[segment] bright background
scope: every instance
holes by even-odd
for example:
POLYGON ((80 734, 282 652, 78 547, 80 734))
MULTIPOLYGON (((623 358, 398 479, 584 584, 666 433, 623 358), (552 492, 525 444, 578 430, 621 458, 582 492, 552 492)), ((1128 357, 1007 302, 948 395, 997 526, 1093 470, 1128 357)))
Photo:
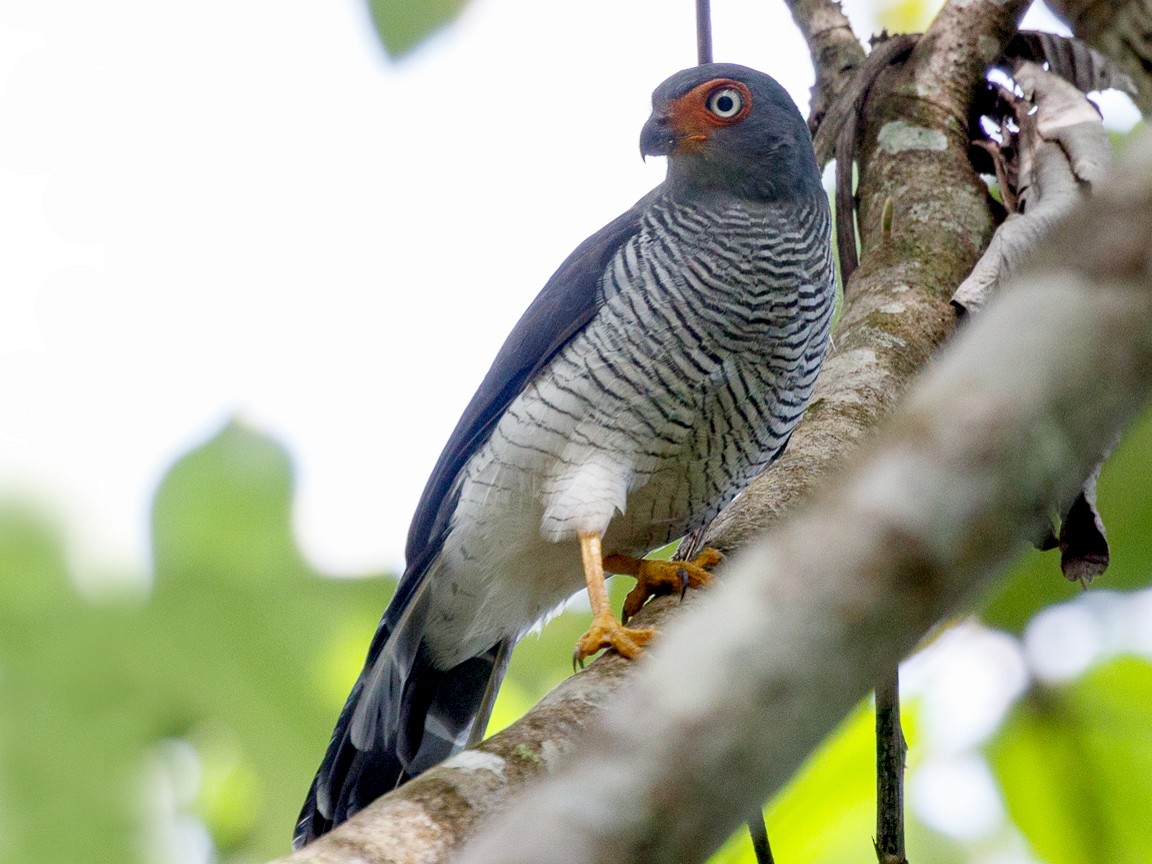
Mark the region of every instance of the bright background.
MULTIPOLYGON (((361 0, 325 4, 210 0, 192 6, 70 0, 5 0, 0 5, 0 386, 0 479, 52 507, 66 525, 77 573, 90 581, 114 571, 141 570, 147 558, 147 511, 155 484, 174 458, 234 417, 274 435, 291 449, 298 476, 294 522, 308 560, 334 574, 401 568, 406 525, 440 449, 508 330, 557 265, 578 242, 632 204, 663 177, 663 160, 639 160, 638 139, 652 89, 669 73, 695 62, 692 2, 591 0, 577 4, 482 0, 467 5, 459 20, 400 62, 385 58, 361 0)), ((806 50, 782 2, 715 2, 715 56, 766 68, 806 107, 812 74, 806 50)), ((876 3, 848 2, 861 34, 877 30, 876 3)))
MULTIPOLYGON (((507 331, 570 248, 660 182, 663 162, 638 159, 638 136, 654 85, 694 61, 693 9, 689 0, 590 0, 577 4, 474 0, 454 23, 400 61, 385 57, 361 0, 324 4, 208 1, 191 6, 110 0, 0 0, 0 599, 0 859, 77 861, 68 832, 43 827, 74 819, 85 850, 103 836, 112 861, 130 844, 152 862, 254 861, 283 850, 297 806, 389 589, 376 580, 330 582, 315 577, 398 571, 408 520, 439 450, 507 331), (112 782, 136 793, 103 796, 112 782)), ((932 839, 915 860, 1031 861, 1038 853, 1021 814, 988 767, 1005 712, 1039 680, 1097 686, 1084 676, 1118 653, 1151 653, 1152 600, 1099 593, 1028 620, 1042 602, 1068 595, 1049 557, 1028 560, 1045 589, 1017 591, 986 616, 1004 632, 968 621, 908 666, 911 723, 922 732, 910 794, 919 829, 932 839)), ((777 802, 788 862, 834 860, 842 847, 868 855, 867 717, 844 732, 857 761, 826 761, 813 787, 777 802), (805 851, 798 838, 832 838, 805 851), (812 825, 830 815, 826 836, 812 825)), ((716 0, 715 56, 770 70, 805 109, 812 76, 806 50, 782 3, 716 0)), ((506 688, 500 718, 507 720, 562 676, 579 617, 526 644, 506 688)), ((845 3, 859 33, 922 27, 934 3, 845 3)), ((1139 473, 1117 470, 1113 485, 1121 535, 1143 536, 1139 473)), ((1145 553, 1133 553, 1109 587, 1146 585, 1145 553)), ((1130 104, 1105 96, 1109 123, 1124 129, 1136 120, 1130 104)), ((1041 9, 1030 22, 1058 30, 1041 9)))

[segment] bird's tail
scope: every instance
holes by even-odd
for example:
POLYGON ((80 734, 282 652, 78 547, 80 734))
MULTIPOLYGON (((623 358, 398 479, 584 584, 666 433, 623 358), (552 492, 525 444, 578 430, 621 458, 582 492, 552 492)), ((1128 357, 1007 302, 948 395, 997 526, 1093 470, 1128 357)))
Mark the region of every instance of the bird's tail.
POLYGON ((489 720, 495 693, 506 669, 512 643, 503 640, 482 653, 446 670, 437 668, 423 639, 426 602, 420 589, 403 598, 403 582, 372 642, 365 665, 339 717, 327 750, 302 809, 292 845, 297 849, 330 830, 379 797, 463 748, 474 731, 477 739, 489 720))

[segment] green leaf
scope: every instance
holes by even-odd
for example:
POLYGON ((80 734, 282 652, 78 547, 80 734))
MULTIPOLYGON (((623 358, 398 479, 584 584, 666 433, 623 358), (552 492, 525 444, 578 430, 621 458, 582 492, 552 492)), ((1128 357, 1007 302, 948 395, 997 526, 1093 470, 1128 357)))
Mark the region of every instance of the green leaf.
POLYGON ((389 56, 399 57, 411 51, 425 39, 437 30, 454 19, 466 4, 467 0, 420 0, 416 3, 403 0, 367 0, 375 30, 389 56))
POLYGON ((1152 663, 1126 656, 1101 666, 1068 686, 1055 687, 1036 686, 1015 709, 988 748, 992 766, 1001 783, 1008 811, 1041 859, 1050 864, 1079 864, 1089 861, 1129 864, 1152 861, 1152 832, 1148 832, 1148 814, 1152 812, 1152 663))
POLYGON ((125 678, 102 650, 111 632, 131 639, 130 611, 118 606, 95 606, 80 599, 69 580, 63 538, 52 522, 29 507, 7 502, 0 507, 0 649, 0 851, 0 862, 131 861, 136 848, 133 835, 136 799, 127 789, 138 766, 133 763, 132 738, 138 724, 123 700, 125 678))
POLYGON ((876 7, 875 12, 878 23, 883 28, 894 33, 902 33, 921 32, 927 28, 943 4, 940 0, 882 0, 876 7))
POLYGON ((149 596, 102 595, 99 604, 78 594, 68 571, 65 539, 54 525, 27 506, 0 505, 0 744, 0 862, 133 861, 166 819, 199 817, 212 833, 220 863, 265 860, 287 852, 294 821, 390 592, 382 579, 333 580, 320 577, 303 561, 291 533, 292 468, 283 448, 250 428, 230 423, 215 437, 177 462, 158 488, 153 513, 155 572, 149 596), (158 794, 157 776, 184 781, 182 794, 158 794))
MULTIPOLYGON (((875 860, 871 842, 875 829, 875 758, 874 713, 871 700, 866 700, 854 711, 805 763, 801 770, 770 803, 767 812, 767 826, 774 859, 792 864, 836 864, 840 862, 875 860)), ((741 829, 710 860, 709 864, 754 864, 755 859, 746 831, 741 829)), ((915 738, 916 704, 904 704, 905 735, 911 740, 915 738)))

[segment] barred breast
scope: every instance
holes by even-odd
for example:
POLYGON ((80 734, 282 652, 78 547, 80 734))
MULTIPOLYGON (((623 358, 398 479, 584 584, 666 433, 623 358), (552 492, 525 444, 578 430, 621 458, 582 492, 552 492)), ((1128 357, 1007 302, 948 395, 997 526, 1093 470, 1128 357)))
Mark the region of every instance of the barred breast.
POLYGON ((583 584, 576 537, 583 532, 603 533, 605 551, 640 554, 706 523, 780 453, 809 400, 827 345, 835 297, 827 205, 822 197, 780 206, 727 197, 686 204, 665 196, 656 198, 643 216, 641 230, 617 252, 599 284, 603 302, 595 318, 513 402, 462 472, 459 502, 435 577, 451 586, 436 612, 453 654, 463 658, 508 634, 491 632, 493 622, 516 622, 516 637, 583 584))

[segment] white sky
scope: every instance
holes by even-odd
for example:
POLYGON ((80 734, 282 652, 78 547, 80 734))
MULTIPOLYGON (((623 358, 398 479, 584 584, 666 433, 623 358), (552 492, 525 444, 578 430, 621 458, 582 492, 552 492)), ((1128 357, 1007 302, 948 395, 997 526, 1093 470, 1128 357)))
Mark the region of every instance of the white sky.
MULTIPOLYGON (((0 0, 0 494, 38 501, 64 523, 81 576, 147 568, 147 510, 154 486, 172 461, 236 415, 285 443, 298 467, 296 529, 309 559, 330 573, 400 568, 407 526, 422 487, 451 428, 512 324, 568 251, 662 179, 663 160, 640 161, 637 142, 652 90, 666 75, 695 62, 691 0, 594 0, 565 4, 523 0, 473 0, 459 22, 402 63, 383 58, 360 0, 326 3, 207 0, 198 4, 0 0)), ((769 70, 806 106, 811 65, 782 2, 723 0, 714 4, 715 56, 769 70)), ((861 34, 873 29, 856 11, 870 2, 847 3, 861 34)))

